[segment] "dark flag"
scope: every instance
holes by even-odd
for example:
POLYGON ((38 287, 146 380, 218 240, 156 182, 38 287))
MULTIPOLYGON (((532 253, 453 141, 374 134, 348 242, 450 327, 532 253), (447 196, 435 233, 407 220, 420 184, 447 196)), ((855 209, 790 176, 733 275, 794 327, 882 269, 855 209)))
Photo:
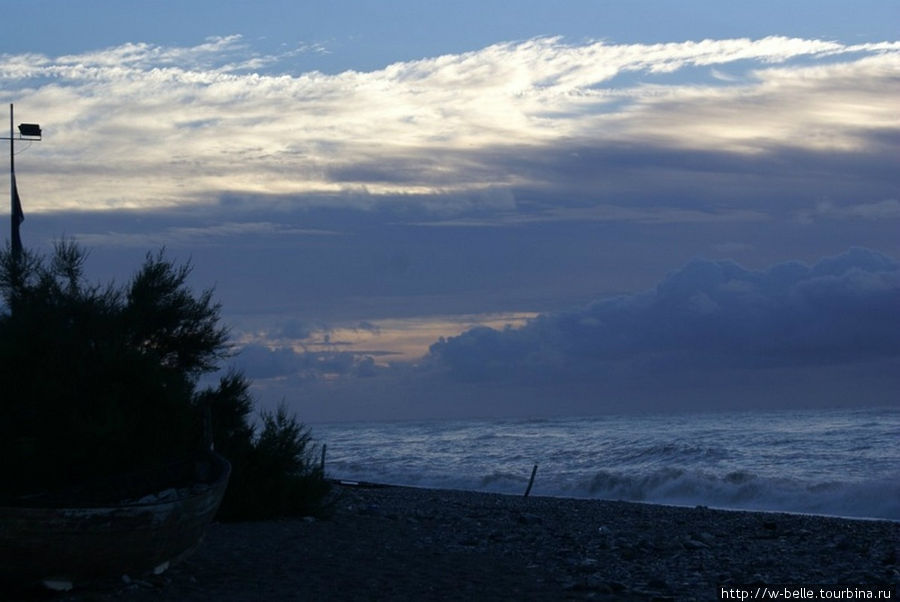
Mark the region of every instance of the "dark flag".
POLYGON ((11 231, 11 245, 14 256, 20 255, 22 251, 22 244, 19 232, 19 226, 24 220, 24 215, 16 185, 15 174, 11 173, 12 182, 11 231))

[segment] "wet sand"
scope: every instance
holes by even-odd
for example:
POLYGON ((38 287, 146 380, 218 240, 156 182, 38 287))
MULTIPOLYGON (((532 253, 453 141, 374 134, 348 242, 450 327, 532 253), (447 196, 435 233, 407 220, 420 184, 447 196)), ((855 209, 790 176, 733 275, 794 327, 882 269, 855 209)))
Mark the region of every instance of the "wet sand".
POLYGON ((782 514, 726 511, 592 500, 509 496, 469 492, 393 487, 336 487, 332 515, 324 519, 290 519, 252 523, 213 524, 198 551, 160 576, 148 579, 112 582, 55 597, 66 602, 124 600, 149 601, 358 600, 717 600, 721 588, 743 584, 894 584, 900 583, 900 523, 782 514))

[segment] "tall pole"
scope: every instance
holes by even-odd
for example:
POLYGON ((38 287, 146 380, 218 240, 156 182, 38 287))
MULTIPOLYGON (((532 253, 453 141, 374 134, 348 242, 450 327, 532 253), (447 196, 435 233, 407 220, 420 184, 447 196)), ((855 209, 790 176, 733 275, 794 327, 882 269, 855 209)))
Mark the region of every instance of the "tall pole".
POLYGON ((17 234, 16 195, 17 195, 14 170, 14 132, 13 125, 14 119, 13 117, 14 107, 13 103, 10 103, 10 222, 11 226, 10 239, 14 259, 18 259, 18 250, 15 243, 17 234))
MULTIPOLYGON (((10 102, 10 134, 9 138, 0 136, 0 140, 9 140, 10 146, 10 193, 11 247, 13 258, 17 259, 21 256, 23 249, 19 232, 19 227, 24 219, 16 184, 14 164, 15 153, 14 149, 15 133, 13 128, 14 120, 14 105, 10 102)), ((41 137, 41 130, 39 124, 19 124, 20 140, 30 140, 39 141, 41 137)))
POLYGON ((13 259, 18 260, 21 256, 23 250, 20 235, 19 229, 24 217, 22 211, 17 189, 14 168, 14 134, 13 125, 14 121, 13 117, 14 109, 12 102, 10 105, 10 149, 11 197, 10 208, 11 232, 10 236, 11 248, 13 259))

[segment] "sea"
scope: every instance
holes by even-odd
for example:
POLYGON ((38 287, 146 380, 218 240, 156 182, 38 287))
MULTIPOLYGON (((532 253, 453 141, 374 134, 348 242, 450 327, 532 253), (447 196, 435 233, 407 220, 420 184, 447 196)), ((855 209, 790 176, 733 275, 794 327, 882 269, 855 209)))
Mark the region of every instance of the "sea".
POLYGON ((881 408, 587 416, 562 418, 334 423, 313 425, 313 439, 326 446, 326 476, 342 480, 523 495, 534 472, 530 495, 600 499, 758 511, 777 511, 900 521, 900 407, 881 408))

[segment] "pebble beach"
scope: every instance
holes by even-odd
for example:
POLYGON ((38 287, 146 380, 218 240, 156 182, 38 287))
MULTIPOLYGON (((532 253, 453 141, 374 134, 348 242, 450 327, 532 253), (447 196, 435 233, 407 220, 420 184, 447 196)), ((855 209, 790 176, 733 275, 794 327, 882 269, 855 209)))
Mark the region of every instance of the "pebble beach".
POLYGON ((805 515, 729 511, 609 501, 519 496, 401 487, 336 485, 328 517, 211 525, 204 541, 194 553, 158 577, 136 579, 127 578, 54 597, 67 602, 101 600, 242 602, 257 600, 718 600, 725 589, 747 584, 804 586, 821 584, 892 585, 895 593, 900 577, 900 522, 857 520, 805 515))

